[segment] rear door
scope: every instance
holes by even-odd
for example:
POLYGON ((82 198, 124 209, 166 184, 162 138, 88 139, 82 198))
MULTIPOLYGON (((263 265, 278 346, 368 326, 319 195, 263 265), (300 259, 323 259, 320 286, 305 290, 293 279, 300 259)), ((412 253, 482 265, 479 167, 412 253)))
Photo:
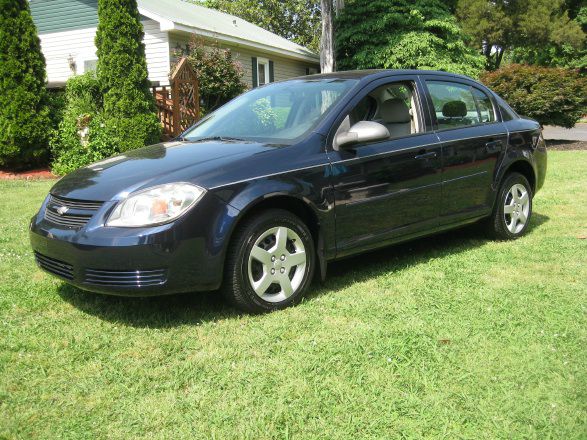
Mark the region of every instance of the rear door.
POLYGON ((497 165, 503 156, 507 143, 507 129, 499 119, 495 104, 489 94, 474 82, 450 77, 425 76, 425 80, 435 131, 442 144, 442 201, 440 211, 440 224, 447 224, 487 214, 491 211, 494 198, 494 184, 497 165))

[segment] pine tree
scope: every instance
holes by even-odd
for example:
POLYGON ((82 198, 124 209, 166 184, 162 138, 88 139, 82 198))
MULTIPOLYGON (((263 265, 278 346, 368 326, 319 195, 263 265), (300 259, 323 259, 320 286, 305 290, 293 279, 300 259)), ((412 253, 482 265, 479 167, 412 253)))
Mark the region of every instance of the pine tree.
POLYGON ((45 60, 41 52, 40 43, 27 0, 0 0, 0 166, 17 167, 30 166, 46 159, 48 150, 47 145, 50 126, 49 110, 47 104, 45 60))
POLYGON ((98 79, 103 93, 104 113, 106 129, 120 152, 158 142, 161 129, 156 113, 154 99, 150 91, 144 43, 142 41, 144 35, 136 0, 98 0, 99 25, 97 30, 96 41, 98 59, 97 70, 98 79))

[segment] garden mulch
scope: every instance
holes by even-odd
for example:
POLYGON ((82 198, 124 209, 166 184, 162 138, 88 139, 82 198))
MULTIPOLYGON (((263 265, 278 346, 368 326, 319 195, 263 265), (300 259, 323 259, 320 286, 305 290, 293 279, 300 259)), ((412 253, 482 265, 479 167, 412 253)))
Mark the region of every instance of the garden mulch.
POLYGON ((37 169, 25 171, 16 171, 0 170, 0 180, 28 180, 51 179, 55 179, 59 177, 55 175, 48 169, 44 168, 42 169, 37 169))
POLYGON ((575 150, 587 150, 587 142, 583 141, 565 140, 546 140, 547 149, 552 150, 564 151, 575 150))

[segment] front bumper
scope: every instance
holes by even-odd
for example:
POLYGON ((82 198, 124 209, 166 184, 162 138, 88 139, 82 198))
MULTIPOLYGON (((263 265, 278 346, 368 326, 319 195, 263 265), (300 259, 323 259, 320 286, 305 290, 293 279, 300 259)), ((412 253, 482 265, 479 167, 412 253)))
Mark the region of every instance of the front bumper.
POLYGON ((185 292, 213 290, 219 288, 222 278, 225 237, 218 229, 217 217, 230 219, 232 208, 215 198, 204 198, 197 207, 200 214, 193 212, 169 224, 146 228, 103 228, 103 221, 112 207, 105 206, 84 228, 75 230, 55 225, 44 218, 45 203, 30 223, 30 240, 37 264, 44 270, 81 289, 100 293, 127 296, 151 296, 185 292))

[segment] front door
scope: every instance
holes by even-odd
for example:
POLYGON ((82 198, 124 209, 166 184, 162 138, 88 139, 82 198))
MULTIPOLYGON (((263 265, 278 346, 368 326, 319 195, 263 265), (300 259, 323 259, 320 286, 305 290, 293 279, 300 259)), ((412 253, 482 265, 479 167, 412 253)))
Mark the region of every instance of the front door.
POLYGON ((483 90, 471 84, 441 80, 426 79, 426 83, 432 103, 438 136, 442 144, 442 201, 440 213, 440 224, 447 224, 485 215, 491 211, 494 198, 493 185, 495 178, 496 166, 504 152, 507 144, 507 132, 503 124, 499 122, 491 99, 483 90))
POLYGON ((421 90, 415 81, 406 80, 379 84, 366 91, 344 121, 349 127, 360 120, 371 120, 386 125, 391 137, 382 141, 354 145, 350 147, 341 147, 329 153, 335 200, 337 256, 344 255, 381 246, 400 237, 435 227, 437 222, 441 192, 440 167, 441 147, 436 136, 428 127, 429 122, 420 105, 421 90))

